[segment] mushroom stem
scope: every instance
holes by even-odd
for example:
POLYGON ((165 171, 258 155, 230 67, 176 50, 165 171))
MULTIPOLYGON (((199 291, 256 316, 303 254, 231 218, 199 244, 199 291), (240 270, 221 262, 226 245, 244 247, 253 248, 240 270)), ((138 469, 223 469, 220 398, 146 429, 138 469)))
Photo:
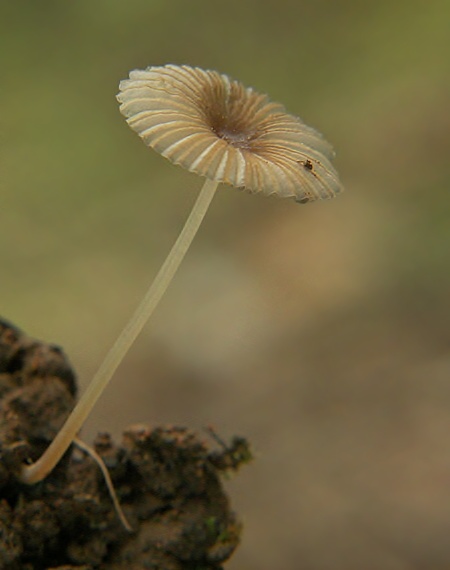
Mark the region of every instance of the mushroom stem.
POLYGON ((31 465, 24 465, 19 476, 22 482, 28 484, 34 484, 45 478, 54 468, 73 441, 84 422, 124 357, 158 304, 171 281, 195 236, 218 186, 218 182, 207 179, 181 232, 160 270, 141 303, 107 354, 103 362, 86 390, 53 441, 39 459, 31 465))

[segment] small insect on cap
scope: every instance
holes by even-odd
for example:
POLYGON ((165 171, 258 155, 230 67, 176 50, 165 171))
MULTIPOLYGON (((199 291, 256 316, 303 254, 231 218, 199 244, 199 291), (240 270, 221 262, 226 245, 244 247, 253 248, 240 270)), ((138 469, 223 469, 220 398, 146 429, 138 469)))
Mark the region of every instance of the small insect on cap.
POLYGON ((255 192, 284 197, 293 197, 300 202, 331 198, 341 191, 338 175, 331 163, 334 153, 330 144, 314 129, 306 125, 298 118, 287 113, 281 104, 271 102, 266 95, 260 94, 223 74, 185 66, 168 65, 132 71, 129 79, 121 82, 118 97, 121 111, 131 128, 136 131, 145 143, 176 164, 207 178, 255 192))

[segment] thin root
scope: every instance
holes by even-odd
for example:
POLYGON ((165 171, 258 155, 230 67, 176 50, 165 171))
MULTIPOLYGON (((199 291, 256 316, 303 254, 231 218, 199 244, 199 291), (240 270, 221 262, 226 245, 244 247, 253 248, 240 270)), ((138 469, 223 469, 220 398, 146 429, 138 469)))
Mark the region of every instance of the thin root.
POLYGON ((75 445, 80 449, 91 457, 98 465, 102 473, 116 512, 124 528, 129 532, 134 532, 132 527, 128 522, 117 497, 117 495, 108 470, 103 460, 95 450, 90 446, 77 437, 74 440, 75 445))

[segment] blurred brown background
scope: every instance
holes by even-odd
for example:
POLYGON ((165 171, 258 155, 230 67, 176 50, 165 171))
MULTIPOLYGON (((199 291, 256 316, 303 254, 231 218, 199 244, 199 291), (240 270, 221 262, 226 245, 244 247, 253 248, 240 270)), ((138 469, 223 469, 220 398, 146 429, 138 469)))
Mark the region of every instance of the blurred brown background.
POLYGON ((223 2, 192 0, 80 0, 73 2, 19 0, 0 4, 0 312, 32 335, 65 346, 84 387, 149 284, 186 218, 201 181, 149 151, 126 125, 115 101, 118 83, 130 69, 172 62, 214 68, 263 91, 324 133, 337 149, 337 165, 347 191, 336 201, 300 206, 293 202, 246 195, 228 187, 220 190, 194 245, 166 297, 88 421, 83 434, 88 441, 101 429, 119 436, 123 427, 136 422, 187 424, 197 428, 212 423, 222 435, 242 434, 252 439, 258 459, 229 484, 230 494, 246 525, 243 544, 227 568, 231 570, 401 570, 450 568, 450 77, 450 3, 445 0, 358 1, 230 0, 223 2))

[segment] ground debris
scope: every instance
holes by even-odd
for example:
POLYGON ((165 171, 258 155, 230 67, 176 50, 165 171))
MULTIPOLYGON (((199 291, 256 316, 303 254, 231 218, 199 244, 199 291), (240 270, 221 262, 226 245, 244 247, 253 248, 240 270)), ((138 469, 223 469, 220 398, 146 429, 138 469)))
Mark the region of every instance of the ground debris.
POLYGON ((68 452, 54 471, 41 483, 31 486, 20 485, 16 476, 23 462, 36 460, 53 438, 74 405, 76 393, 75 376, 61 348, 30 339, 6 321, 0 320, 0 570, 140 570, 144 568, 155 570, 219 570, 238 545, 241 527, 230 507, 220 479, 221 473, 236 469, 251 458, 248 443, 243 438, 235 438, 228 447, 210 428, 209 433, 199 434, 189 429, 175 426, 155 427, 139 424, 125 429, 122 442, 117 445, 107 433, 100 433, 92 445, 108 469, 120 503, 134 532, 127 532, 118 518, 100 470, 90 456, 75 447, 68 452))

